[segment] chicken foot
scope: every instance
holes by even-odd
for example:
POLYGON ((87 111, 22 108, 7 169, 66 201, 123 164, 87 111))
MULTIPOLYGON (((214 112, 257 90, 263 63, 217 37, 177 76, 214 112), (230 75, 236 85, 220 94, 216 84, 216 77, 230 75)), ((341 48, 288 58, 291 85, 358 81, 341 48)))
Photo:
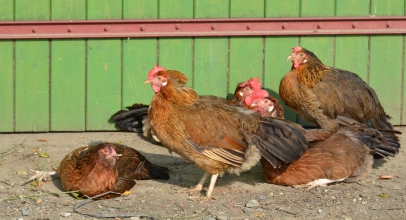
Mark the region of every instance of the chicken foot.
POLYGON ((35 179, 38 179, 38 182, 45 180, 52 175, 55 175, 56 173, 56 171, 44 172, 46 171, 39 171, 28 168, 31 171, 29 172, 35 173, 35 175, 29 178, 24 184, 25 184, 35 179))
MULTIPOLYGON (((200 203, 206 202, 211 200, 212 199, 212 195, 216 181, 218 177, 218 174, 216 174, 211 176, 210 184, 205 197, 189 197, 188 199, 193 201, 200 200, 200 203)), ((196 190, 200 188, 200 191, 203 187, 203 184, 210 174, 207 172, 206 171, 202 178, 197 185, 194 190, 196 190)))

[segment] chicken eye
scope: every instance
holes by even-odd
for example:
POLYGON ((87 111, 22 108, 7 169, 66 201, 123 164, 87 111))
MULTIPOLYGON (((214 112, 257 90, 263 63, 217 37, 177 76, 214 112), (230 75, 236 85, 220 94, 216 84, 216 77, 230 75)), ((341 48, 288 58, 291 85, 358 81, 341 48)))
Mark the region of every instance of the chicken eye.
POLYGON ((303 57, 304 55, 304 53, 300 53, 299 56, 303 57))

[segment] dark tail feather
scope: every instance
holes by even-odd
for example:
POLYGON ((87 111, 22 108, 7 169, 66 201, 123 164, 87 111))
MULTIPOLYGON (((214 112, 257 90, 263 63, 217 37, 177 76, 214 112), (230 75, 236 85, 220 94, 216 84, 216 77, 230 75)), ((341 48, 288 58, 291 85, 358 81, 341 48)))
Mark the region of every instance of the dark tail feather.
POLYGON ((115 123, 116 128, 123 131, 130 131, 138 133, 144 132, 142 130, 143 124, 142 122, 145 117, 147 117, 148 107, 150 106, 136 103, 131 106, 125 108, 128 110, 121 110, 112 115, 109 120, 110 123, 115 123))
POLYGON ((399 153, 400 145, 398 134, 401 134, 401 132, 390 128, 377 129, 372 127, 370 123, 362 124, 352 119, 350 119, 341 116, 337 116, 337 122, 345 126, 351 127, 353 135, 351 136, 361 141, 370 148, 371 152, 376 159, 383 158, 389 156, 394 156, 399 153), (353 131, 358 130, 358 133, 353 131))
POLYGON ((159 179, 168 180, 170 178, 169 173, 169 169, 165 167, 160 166, 152 164, 151 165, 150 170, 150 174, 152 179, 159 179))

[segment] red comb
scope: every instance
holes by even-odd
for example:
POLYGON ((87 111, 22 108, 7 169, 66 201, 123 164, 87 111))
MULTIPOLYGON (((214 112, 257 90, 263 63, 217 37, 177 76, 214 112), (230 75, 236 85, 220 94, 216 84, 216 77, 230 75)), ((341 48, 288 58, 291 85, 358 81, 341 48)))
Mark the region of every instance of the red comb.
POLYGON ((259 81, 259 77, 255 78, 251 78, 248 80, 237 85, 240 87, 244 87, 249 86, 254 90, 258 90, 261 89, 261 83, 259 81))
POLYGON ((156 74, 157 73, 160 71, 164 71, 167 70, 163 67, 161 67, 156 64, 155 65, 150 71, 148 75, 148 79, 152 79, 156 74))
POLYGON ((299 46, 294 47, 291 49, 293 49, 293 53, 294 51, 295 53, 302 50, 303 49, 299 46))

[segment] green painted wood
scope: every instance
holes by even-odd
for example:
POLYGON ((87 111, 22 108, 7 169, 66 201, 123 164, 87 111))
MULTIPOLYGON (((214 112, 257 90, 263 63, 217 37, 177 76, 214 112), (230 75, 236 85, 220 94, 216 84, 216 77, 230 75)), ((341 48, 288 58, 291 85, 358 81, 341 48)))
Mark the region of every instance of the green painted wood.
POLYGON ((0 21, 9 21, 13 20, 13 6, 13 0, 0 0, 0 21))
POLYGON ((123 18, 126 19, 154 19, 158 17, 158 0, 123 0, 123 18))
POLYGON ((51 7, 52 11, 51 20, 85 20, 86 18, 86 1, 80 0, 71 0, 67 1, 53 0, 52 3, 51 7))
POLYGON ((369 14, 370 4, 370 0, 356 0, 358 1, 350 0, 338 0, 336 3, 336 15, 339 16, 368 16, 369 14))
POLYGON ((195 18, 227 18, 229 15, 229 10, 230 4, 229 0, 196 0, 195 3, 195 18))
POLYGON ((85 42, 81 39, 61 40, 55 39, 52 41, 51 52, 52 56, 51 63, 51 127, 51 131, 85 131, 85 42))
POLYGON ((229 88, 229 96, 232 96, 238 83, 248 80, 251 76, 252 78, 259 77, 261 82, 263 77, 263 38, 259 37, 234 37, 230 39, 230 65, 229 88))
POLYGON ((265 17, 297 17, 299 16, 300 6, 300 0, 280 1, 282 0, 265 0, 265 17))
MULTIPOLYGON (((368 51, 369 37, 365 36, 336 36, 335 55, 335 67, 342 69, 351 71, 357 74, 367 82, 368 78, 367 76, 368 66, 368 51)), ((347 0, 341 0, 337 1, 336 16, 369 16, 370 0, 361 0, 357 1, 347 0)))
POLYGON ((21 40, 16 42, 15 54, 15 73, 15 131, 20 132, 30 132, 49 131, 49 44, 48 40, 21 40))
POLYGON ((111 130, 115 126, 107 122, 111 115, 121 108, 121 41, 114 39, 89 39, 88 42, 87 59, 88 63, 87 68, 87 75, 86 84, 87 88, 86 101, 86 130, 111 130))
MULTIPOLYGON (((25 132, 49 131, 49 44, 49 40, 18 40, 15 44, 15 131, 20 132, 25 132)), ((19 0, 15 2, 15 20, 50 20, 50 0, 44 0, 32 1, 30 0, 19 0)))
POLYGON ((301 17, 310 17, 329 16, 334 16, 335 14, 335 0, 302 0, 301 7, 301 17))
MULTIPOLYGON (((406 77, 404 77, 403 78, 403 88, 402 95, 403 93, 402 106, 402 112, 400 125, 405 125, 406 123, 406 90, 406 77)), ((405 69, 406 61, 406 49, 404 49, 404 51, 403 58, 404 56, 403 65, 403 70, 404 70, 402 74, 405 76, 406 74, 406 67, 405 69)))
MULTIPOLYGON (((86 47, 85 40, 81 39, 54 39, 51 43, 51 102, 50 104, 51 118, 50 131, 85 131, 85 87, 86 47)), ((86 19, 86 2, 79 0, 71 0, 69 1, 53 1, 51 6, 52 10, 52 20, 82 20, 86 19)))
POLYGON ((15 0, 15 13, 16 11, 15 19, 20 21, 25 20, 49 20, 50 18, 50 0, 15 0))
MULTIPOLYGON (((228 38, 198 37, 200 38, 195 38, 194 69, 194 89, 201 95, 214 95, 226 98, 227 96, 227 82, 228 78, 227 74, 228 58, 228 38)), ((227 18, 229 14, 229 1, 221 0, 222 1, 214 0, 197 0, 195 4, 195 18, 227 18)))
POLYGON ((224 38, 212 39, 214 38, 199 38, 195 40, 195 48, 194 81, 193 88, 197 91, 199 95, 214 95, 219 96, 225 98, 227 97, 227 79, 228 51, 228 39, 224 38))
POLYGON ((152 97, 154 94, 149 84, 147 85, 142 83, 147 79, 147 75, 150 70, 157 62, 157 43, 155 38, 153 39, 134 39, 124 40, 123 45, 123 93, 122 108, 129 106, 135 103, 150 104, 152 97))
POLYGON ((387 114, 392 117, 391 121, 395 126, 400 124, 402 88, 402 68, 403 36, 375 36, 371 37, 370 50, 370 73, 369 84, 376 92, 387 114))
POLYGON ((159 2, 159 18, 193 18, 193 2, 195 1, 187 0, 165 0, 159 2))
MULTIPOLYGON (((150 70, 157 62, 157 38, 151 38, 145 39, 137 38, 130 39, 123 39, 123 55, 122 98, 122 108, 132 105, 134 103, 138 103, 149 104, 154 94, 150 86, 143 84, 147 77, 147 75, 150 70)), ((156 19, 158 16, 158 0, 147 1, 143 0, 124 0, 123 10, 124 12, 124 19, 156 19)))
MULTIPOLYGON (((122 77, 122 44, 121 39, 89 39, 87 43, 87 62, 86 95, 86 130, 110 130, 114 129, 114 125, 108 123, 109 117, 121 108, 122 87, 121 83, 122 77)), ((116 0, 88 0, 87 9, 87 19, 118 19, 122 18, 122 0, 118 4, 116 0)))
POLYGON ((14 128, 14 87, 13 64, 13 40, 2 40, 0 43, 0 58, 1 62, 0 75, 0 113, 1 111, 0 118, 0 132, 13 132, 14 128))
POLYGON ((264 10, 265 4, 264 0, 252 0, 248 1, 244 0, 233 0, 231 1, 230 2, 230 17, 233 18, 239 18, 260 17, 264 17, 264 10))
MULTIPOLYGON (((280 81, 287 72, 290 71, 291 66, 291 62, 286 62, 286 59, 291 52, 291 48, 298 45, 298 37, 265 37, 265 48, 264 71, 264 78, 263 87, 268 91, 270 95, 279 99, 284 108, 284 115, 287 120, 296 122, 297 115, 289 108, 285 105, 279 95, 279 87, 280 81)), ((265 0, 265 13, 266 17, 298 17, 300 13, 300 1, 298 0, 287 1, 271 0, 265 0)))
MULTIPOLYGON (((164 38, 159 40, 159 65, 163 66, 167 69, 178 70, 185 74, 189 79, 188 85, 191 86, 193 85, 193 42, 192 38, 164 38)), ((185 0, 166 0, 159 2, 159 18, 193 18, 193 1, 185 0)))
POLYGON ((268 91, 270 95, 275 97, 279 99, 283 105, 284 109, 284 115, 286 119, 292 121, 296 122, 296 114, 289 108, 285 105, 279 95, 279 87, 280 81, 286 73, 290 72, 291 66, 291 62, 285 61, 291 52, 291 48, 296 45, 298 41, 298 37, 267 37, 265 44, 265 73, 263 87, 268 91))
POLYGON ((91 20, 96 19, 121 19, 122 17, 122 6, 121 1, 113 0, 87 0, 87 10, 88 16, 87 14, 87 19, 91 20))
POLYGON ((371 15, 380 16, 400 16, 405 15, 405 4, 406 4, 404 0, 383 0, 385 1, 379 0, 371 0, 371 9, 370 13, 371 15))

